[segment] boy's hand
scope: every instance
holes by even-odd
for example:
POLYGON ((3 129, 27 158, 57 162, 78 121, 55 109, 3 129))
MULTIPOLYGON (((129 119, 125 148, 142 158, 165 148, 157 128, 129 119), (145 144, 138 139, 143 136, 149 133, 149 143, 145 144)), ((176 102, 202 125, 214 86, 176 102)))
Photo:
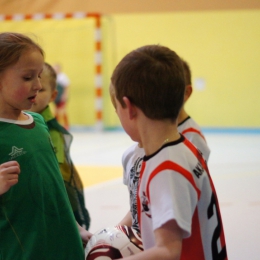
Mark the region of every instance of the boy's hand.
POLYGON ((90 232, 86 230, 82 230, 81 232, 80 230, 80 235, 84 246, 84 243, 86 245, 91 237, 92 236, 92 232, 91 234, 90 232))
POLYGON ((91 238, 92 234, 93 233, 91 233, 82 227, 77 223, 78 228, 83 244, 83 245, 87 244, 88 240, 91 238))
POLYGON ((20 173, 20 166, 17 161, 10 161, 0 165, 0 195, 4 194, 5 193, 14 185, 18 183, 18 177, 20 173))

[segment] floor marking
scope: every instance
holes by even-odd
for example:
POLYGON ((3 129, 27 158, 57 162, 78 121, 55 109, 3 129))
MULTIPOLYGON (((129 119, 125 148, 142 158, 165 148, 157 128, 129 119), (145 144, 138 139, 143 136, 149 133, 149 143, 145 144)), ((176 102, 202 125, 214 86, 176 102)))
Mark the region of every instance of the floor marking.
POLYGON ((118 166, 76 166, 77 169, 81 178, 83 185, 84 189, 90 187, 94 185, 101 184, 105 182, 112 181, 119 178, 122 180, 123 176, 123 171, 122 167, 118 166))

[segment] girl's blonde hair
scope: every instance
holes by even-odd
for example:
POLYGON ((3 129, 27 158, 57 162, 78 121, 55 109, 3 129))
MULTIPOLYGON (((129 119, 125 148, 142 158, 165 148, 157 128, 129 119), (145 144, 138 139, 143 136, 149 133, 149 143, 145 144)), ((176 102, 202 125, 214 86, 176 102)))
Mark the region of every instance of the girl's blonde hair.
POLYGON ((10 66, 16 63, 19 59, 22 54, 27 51, 31 49, 35 49, 38 50, 44 57, 44 52, 40 45, 35 42, 30 38, 27 36, 23 34, 11 32, 3 32, 5 33, 0 33, 0 73, 7 69, 10 66))

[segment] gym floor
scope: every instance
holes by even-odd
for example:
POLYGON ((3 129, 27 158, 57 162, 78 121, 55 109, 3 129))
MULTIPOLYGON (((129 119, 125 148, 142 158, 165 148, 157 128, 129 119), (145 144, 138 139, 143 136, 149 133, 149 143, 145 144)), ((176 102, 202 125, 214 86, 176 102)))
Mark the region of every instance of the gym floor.
MULTIPOLYGON (((227 133, 205 131, 205 136, 211 149, 211 153, 209 161, 209 167, 215 186, 218 195, 226 239, 229 260, 259 260, 260 248, 259 244, 260 238, 260 134, 247 132, 225 132, 227 133)), ((86 204, 91 216, 91 224, 90 231, 93 233, 103 227, 116 225, 123 217, 129 209, 129 205, 128 192, 126 186, 122 184, 122 176, 121 157, 125 149, 129 147, 134 142, 122 131, 113 131, 103 132, 85 131, 73 129, 71 131, 74 137, 71 149, 71 155, 75 164, 79 171, 85 188, 85 194, 86 204)))

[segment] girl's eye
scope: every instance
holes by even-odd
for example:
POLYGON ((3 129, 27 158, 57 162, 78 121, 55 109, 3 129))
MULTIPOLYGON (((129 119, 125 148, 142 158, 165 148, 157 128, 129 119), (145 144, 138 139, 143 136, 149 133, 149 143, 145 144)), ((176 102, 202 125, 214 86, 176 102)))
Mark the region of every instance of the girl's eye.
POLYGON ((24 77, 24 80, 28 81, 31 80, 31 77, 24 77))

